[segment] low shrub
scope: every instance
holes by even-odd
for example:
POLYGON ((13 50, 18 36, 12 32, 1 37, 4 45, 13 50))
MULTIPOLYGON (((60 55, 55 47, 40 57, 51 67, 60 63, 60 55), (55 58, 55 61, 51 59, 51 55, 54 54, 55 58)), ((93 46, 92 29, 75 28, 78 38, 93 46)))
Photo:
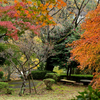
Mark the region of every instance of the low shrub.
MULTIPOLYGON (((33 71, 31 72, 33 79, 44 79, 46 74, 49 73, 51 73, 51 71, 45 71, 47 70, 42 71, 36 70, 37 71, 33 71)), ((30 77, 31 78, 29 74, 28 79, 30 77)))
POLYGON ((0 82, 0 90, 4 89, 5 87, 5 89, 9 88, 9 84, 5 82, 0 82))
POLYGON ((51 78, 55 80, 55 82, 57 82, 59 78, 59 74, 55 73, 48 73, 44 76, 47 78, 51 78))
POLYGON ((71 80, 73 80, 77 82, 80 82, 81 78, 82 79, 92 80, 93 79, 93 75, 82 75, 78 74, 80 75, 76 74, 72 74, 71 76, 71 80))
POLYGON ((55 82, 55 80, 50 78, 46 78, 48 79, 44 79, 43 82, 45 83, 47 91, 48 90, 52 90, 52 86, 55 82))
POLYGON ((100 100, 100 91, 96 89, 94 91, 93 89, 89 84, 88 89, 84 90, 86 91, 81 92, 80 91, 78 96, 76 96, 76 98, 70 100, 100 100))
POLYGON ((1 70, 0 73, 0 78, 2 78, 4 74, 1 70))
POLYGON ((9 88, 6 90, 6 94, 11 94, 15 91, 14 90, 13 88, 9 88))
MULTIPOLYGON (((92 80, 93 79, 93 75, 87 75, 75 74, 71 74, 71 80, 73 80, 77 82, 80 82, 81 78, 82 79, 92 80)), ((59 80, 65 78, 63 77, 67 77, 67 75, 66 74, 62 74, 61 76, 60 74, 59 80)))
POLYGON ((12 94, 14 90, 15 89, 9 88, 9 84, 5 82, 0 82, 0 91, 4 90, 6 91, 4 91, 6 95, 7 94, 12 94))

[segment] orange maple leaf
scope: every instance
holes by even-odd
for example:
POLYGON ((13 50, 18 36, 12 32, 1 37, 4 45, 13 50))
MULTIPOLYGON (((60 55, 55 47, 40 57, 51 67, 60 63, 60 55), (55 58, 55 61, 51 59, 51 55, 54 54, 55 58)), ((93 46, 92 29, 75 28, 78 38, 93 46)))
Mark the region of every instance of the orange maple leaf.
POLYGON ((48 6, 50 10, 52 7, 53 9, 53 5, 52 4, 48 6))

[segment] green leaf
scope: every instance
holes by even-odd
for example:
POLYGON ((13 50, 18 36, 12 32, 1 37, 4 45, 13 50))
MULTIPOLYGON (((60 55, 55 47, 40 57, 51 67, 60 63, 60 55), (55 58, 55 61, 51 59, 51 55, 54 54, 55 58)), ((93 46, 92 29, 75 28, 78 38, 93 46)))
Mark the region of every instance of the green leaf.
POLYGON ((10 66, 10 63, 7 59, 5 62, 6 65, 10 66))
POLYGON ((14 58, 12 58, 12 61, 17 65, 18 65, 18 61, 14 58))
POLYGON ((92 86, 89 85, 88 88, 91 93, 93 91, 92 86))
POLYGON ((8 36, 5 36, 4 39, 4 41, 7 41, 8 40, 8 36))

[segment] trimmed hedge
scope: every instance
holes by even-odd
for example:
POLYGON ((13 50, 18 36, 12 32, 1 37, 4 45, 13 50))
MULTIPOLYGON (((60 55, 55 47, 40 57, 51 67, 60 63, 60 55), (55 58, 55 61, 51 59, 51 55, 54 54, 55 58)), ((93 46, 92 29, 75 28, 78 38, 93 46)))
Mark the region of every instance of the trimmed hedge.
POLYGON ((4 74, 1 70, 0 73, 0 78, 2 78, 4 74))
POLYGON ((5 88, 5 89, 9 88, 9 84, 5 82, 0 82, 0 91, 5 88))
POLYGON ((2 91, 6 93, 4 94, 11 94, 15 91, 14 90, 13 88, 9 88, 9 84, 5 82, 0 82, 0 93, 2 91), (4 90, 6 91, 3 91, 4 90))
POLYGON ((59 79, 59 74, 55 73, 47 73, 45 76, 45 78, 50 78, 55 80, 55 84, 59 79))
MULTIPOLYGON (((75 74, 71 74, 71 80, 73 80, 77 82, 80 82, 81 79, 85 79, 92 80, 93 79, 93 75, 87 75, 75 74)), ((61 75, 60 74, 60 79, 64 79, 62 78, 67 77, 67 75, 65 74, 61 75)))
POLYGON ((54 72, 43 70, 45 71, 41 71, 38 70, 34 71, 31 72, 33 79, 45 79, 45 75, 48 73, 52 73, 54 72))

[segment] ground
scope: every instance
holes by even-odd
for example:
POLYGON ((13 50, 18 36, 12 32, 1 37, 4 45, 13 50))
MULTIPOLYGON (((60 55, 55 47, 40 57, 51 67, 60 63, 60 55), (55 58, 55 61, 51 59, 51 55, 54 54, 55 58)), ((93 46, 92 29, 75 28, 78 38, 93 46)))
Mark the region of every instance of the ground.
POLYGON ((59 83, 53 85, 53 90, 46 90, 45 88, 45 84, 41 81, 34 80, 38 83, 36 86, 37 90, 37 94, 34 93, 34 89, 33 88, 32 93, 30 96, 28 93, 28 87, 26 90, 25 95, 21 96, 22 97, 18 96, 18 94, 20 89, 18 88, 14 88, 15 90, 15 92, 11 95, 0 94, 0 100, 69 100, 76 96, 76 94, 77 96, 79 91, 83 91, 86 87, 81 85, 64 84, 59 82, 59 83))

